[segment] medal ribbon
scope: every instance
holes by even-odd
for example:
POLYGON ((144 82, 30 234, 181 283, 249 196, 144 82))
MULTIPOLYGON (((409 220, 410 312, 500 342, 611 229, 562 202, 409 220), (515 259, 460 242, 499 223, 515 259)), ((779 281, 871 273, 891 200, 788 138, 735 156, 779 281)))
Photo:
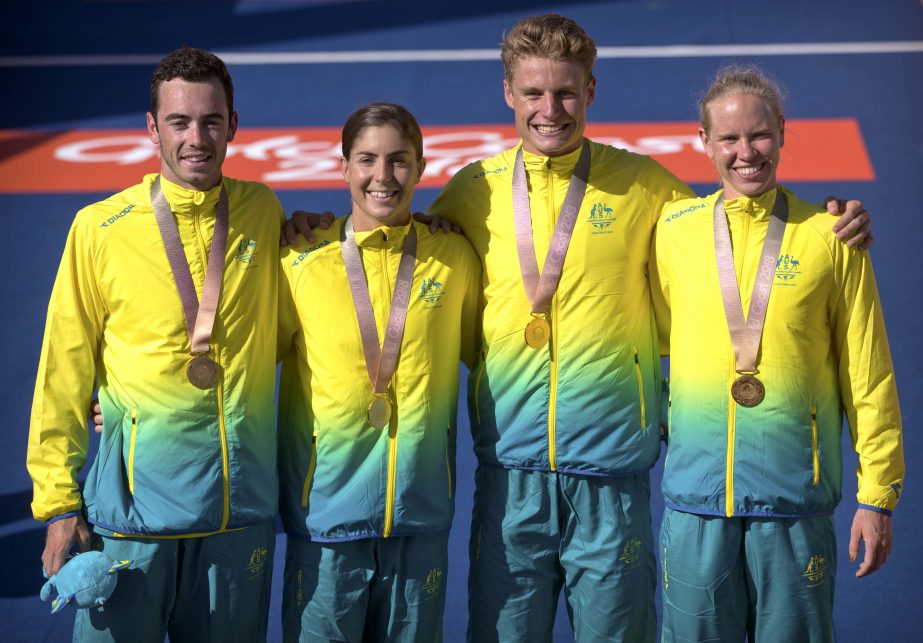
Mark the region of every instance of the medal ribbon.
POLYGON ((159 229, 183 307, 191 346, 191 354, 195 355, 208 353, 222 282, 229 224, 228 196, 223 184, 220 192, 214 228, 200 304, 193 283, 189 266, 179 234, 178 227, 161 187, 159 175, 152 185, 150 192, 155 218, 159 229))
POLYGON ((380 345, 372 304, 362 262, 356 241, 352 218, 350 215, 344 223, 341 233, 341 249, 359 326, 365 360, 374 395, 384 393, 395 370, 407 316, 415 263, 417 240, 415 227, 412 221, 404 243, 394 287, 385 334, 384 342, 380 345))
POLYGON ((720 287, 738 372, 756 373, 756 362, 776 265, 781 247, 788 215, 787 201, 781 190, 777 190, 776 198, 763 246, 753 287, 748 315, 744 321, 727 219, 724 207, 724 196, 720 196, 716 202, 713 211, 715 247, 720 287))
POLYGON ((517 151, 512 178, 513 204, 517 247, 524 287, 531 304, 533 314, 544 314, 557 288, 571 237, 586 189, 591 157, 588 141, 584 140, 583 145, 566 193, 541 274, 539 275, 535 256, 528 189, 522 147, 517 151))

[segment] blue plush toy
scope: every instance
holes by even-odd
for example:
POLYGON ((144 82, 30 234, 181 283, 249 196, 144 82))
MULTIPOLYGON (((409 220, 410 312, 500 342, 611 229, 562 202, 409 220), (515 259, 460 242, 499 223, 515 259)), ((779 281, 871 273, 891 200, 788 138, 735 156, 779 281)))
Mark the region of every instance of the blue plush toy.
POLYGON ((57 589, 58 596, 53 600, 51 613, 56 613, 71 601, 78 608, 100 607, 112 595, 117 583, 117 572, 131 565, 132 560, 114 561, 100 551, 89 551, 77 555, 66 563, 60 570, 45 583, 39 595, 44 602, 52 598, 53 590, 57 589))

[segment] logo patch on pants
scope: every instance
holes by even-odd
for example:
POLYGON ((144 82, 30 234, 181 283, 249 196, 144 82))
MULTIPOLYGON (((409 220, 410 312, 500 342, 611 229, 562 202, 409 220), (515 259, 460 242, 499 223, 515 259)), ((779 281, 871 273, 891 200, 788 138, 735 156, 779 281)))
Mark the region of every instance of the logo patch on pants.
POLYGON ((626 564, 628 566, 632 566, 636 564, 640 558, 642 550, 641 539, 634 538, 627 541, 619 558, 619 560, 626 564))
POLYGON ((806 569, 802 574, 808 581, 807 588, 813 588, 823 584, 827 569, 827 565, 825 557, 821 555, 813 555, 809 561, 806 569))
POLYGON ((251 578, 255 578, 263 573, 265 569, 266 563, 269 557, 268 548, 264 547, 257 547, 252 552, 246 568, 249 573, 251 578))
POLYGON ((440 592, 443 584, 444 572, 439 568, 434 568, 429 571, 422 590, 427 594, 427 599, 437 596, 440 592))

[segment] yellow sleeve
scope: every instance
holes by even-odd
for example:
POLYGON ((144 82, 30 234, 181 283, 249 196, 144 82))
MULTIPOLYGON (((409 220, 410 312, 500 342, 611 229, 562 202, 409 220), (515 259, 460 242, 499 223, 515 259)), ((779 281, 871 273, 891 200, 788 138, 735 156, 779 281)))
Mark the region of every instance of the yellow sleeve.
POLYGON ((69 233, 50 299, 32 407, 27 452, 27 467, 33 482, 32 513, 37 520, 45 521, 60 514, 81 509, 83 502, 76 476, 86 462, 89 440, 87 421, 90 402, 95 383, 96 362, 100 347, 106 315, 105 306, 99 291, 93 261, 93 236, 91 227, 82 223, 79 214, 69 233))
POLYGON ((653 305, 658 332, 661 356, 669 355, 670 329, 671 325, 670 294, 668 272, 665 260, 667 256, 666 247, 666 232, 664 226, 658 225, 653 236, 652 247, 649 257, 649 279, 653 305))
POLYGON ((473 181, 471 177, 479 172, 482 166, 480 161, 469 165, 457 172, 443 188, 435 200, 427 209, 428 214, 435 215, 452 223, 459 226, 465 233, 465 221, 472 216, 471 211, 472 207, 484 207, 489 204, 489 185, 487 180, 473 181))
POLYGON ((285 261, 292 261, 289 253, 283 252, 279 265, 278 284, 278 324, 276 361, 281 362, 293 348, 294 338, 298 330, 299 322, 294 301, 293 289, 289 281, 289 273, 284 269, 285 261))
POLYGON ((481 265, 474 251, 470 249, 468 253, 469 256, 465 295, 463 304, 461 324, 461 359, 469 369, 475 368, 479 355, 482 331, 481 321, 483 301, 482 274, 481 265))
POLYGON ((832 324, 838 353, 841 395, 849 424, 854 448, 858 456, 858 503, 872 509, 891 511, 896 505, 902 490, 904 470, 901 418, 894 372, 879 295, 868 251, 857 252, 838 243, 833 252, 838 260, 837 273, 838 279, 837 298, 832 305, 834 319, 832 324))

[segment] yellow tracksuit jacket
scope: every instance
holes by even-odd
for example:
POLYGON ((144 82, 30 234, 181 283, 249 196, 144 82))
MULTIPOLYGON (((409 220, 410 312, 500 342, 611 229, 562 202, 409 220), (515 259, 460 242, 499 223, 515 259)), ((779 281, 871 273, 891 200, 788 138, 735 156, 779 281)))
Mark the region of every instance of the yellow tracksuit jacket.
MULTIPOLYGON (((482 261, 484 298, 482 356, 469 381, 469 410, 477 455, 482 463, 518 468, 608 476, 641 474, 654 465, 659 453, 660 362, 647 273, 650 248, 657 216, 667 202, 692 195, 689 189, 653 159, 591 141, 591 166, 588 185, 569 246, 559 286, 550 306, 551 341, 548 349, 535 350, 525 345, 524 330, 531 317, 518 259, 512 204, 512 172, 516 148, 460 169, 441 193, 429 211, 461 225, 482 261)), ((541 271, 557 219, 580 150, 552 159, 525 153, 536 260, 541 271)))
MULTIPOLYGON (((670 438, 662 491, 668 507, 694 513, 728 516, 807 516, 831 513, 840 500, 842 471, 841 438, 843 412, 849 423, 853 445, 859 455, 858 504, 885 513, 896 507, 904 473, 900 410, 882 312, 869 254, 842 245, 831 230, 836 217, 782 189, 788 199, 789 217, 772 284, 758 364, 767 397, 754 408, 739 407, 730 396, 730 383, 736 378, 735 361, 720 291, 714 247, 713 206, 720 193, 679 202, 665 208, 657 228, 656 255, 657 290, 668 310, 658 307, 663 337, 669 337, 671 384, 670 438)), ((725 202, 741 299, 746 316, 760 254, 777 189, 755 198, 742 197, 725 202)))
POLYGON ((416 227, 418 243, 410 301, 397 367, 390 384, 393 413, 390 425, 382 430, 371 427, 366 414, 371 392, 358 323, 340 247, 340 234, 345 217, 329 230, 315 230, 318 243, 303 243, 283 251, 281 290, 294 301, 296 314, 282 301, 280 339, 284 358, 280 391, 280 440, 281 514, 288 534, 320 541, 338 541, 377 537, 446 534, 454 514, 456 420, 460 356, 470 367, 476 360, 480 267, 468 241, 459 234, 432 234, 425 225, 417 223, 356 233, 380 340, 384 335, 403 243, 411 224, 416 227))
MULTIPOLYGON (((277 506, 276 443, 274 424, 274 398, 277 315, 278 238, 283 212, 274 194, 262 184, 223 178, 229 199, 229 233, 221 295, 211 343, 211 355, 221 366, 217 385, 207 392, 192 386, 184 373, 190 350, 183 309, 150 203, 150 187, 156 175, 147 175, 141 183, 79 211, 72 226, 50 300, 31 417, 27 462, 34 484, 33 514, 40 521, 81 509, 84 503, 90 522, 115 532, 148 536, 190 535, 246 526, 272 519, 277 506), (88 453, 87 410, 96 384, 105 422, 98 451, 82 491, 76 479, 88 453)), ((184 189, 161 178, 164 193, 173 210, 197 292, 201 295, 220 187, 204 192, 184 189)))

